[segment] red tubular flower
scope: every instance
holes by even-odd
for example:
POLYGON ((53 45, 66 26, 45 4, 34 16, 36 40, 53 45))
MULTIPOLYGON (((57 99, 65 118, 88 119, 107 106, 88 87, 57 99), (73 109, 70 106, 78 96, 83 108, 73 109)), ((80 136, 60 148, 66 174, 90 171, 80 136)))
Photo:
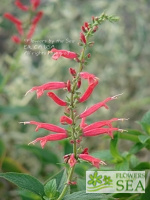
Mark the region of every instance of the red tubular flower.
POLYGON ((66 124, 72 124, 73 120, 72 122, 72 119, 66 116, 62 116, 60 119, 61 124, 65 125, 66 124))
POLYGON ((19 34, 21 35, 25 34, 24 33, 22 26, 23 25, 17 25, 16 23, 16 29, 17 29, 19 34))
POLYGON ((40 4, 40 0, 31 0, 31 2, 33 10, 36 10, 37 8, 40 4))
POLYGON ((88 79, 89 84, 94 81, 92 80, 95 80, 95 78, 98 79, 94 74, 91 74, 87 72, 81 72, 80 75, 81 78, 84 79, 88 79))
POLYGON ((32 23, 29 30, 27 34, 27 39, 30 39, 33 35, 35 31, 38 21, 39 22, 43 15, 43 12, 41 11, 40 10, 34 18, 33 17, 32 23))
POLYGON ((122 132, 124 130, 117 128, 94 128, 96 129, 91 129, 87 131, 83 130, 83 136, 86 137, 90 137, 99 135, 104 134, 108 134, 113 140, 113 133, 114 131, 118 131, 122 132))
POLYGON ((36 86, 31 89, 28 91, 27 91, 25 95, 26 95, 31 92, 36 91, 37 93, 37 98, 38 98, 44 94, 42 93, 46 90, 54 90, 59 89, 66 88, 66 83, 62 82, 50 82, 46 83, 40 86, 36 86))
POLYGON ((31 38, 33 35, 35 31, 36 27, 35 23, 34 25, 33 23, 30 27, 30 28, 27 34, 27 38, 28 40, 31 39, 31 38))
POLYGON ((86 37, 85 36, 81 31, 80 35, 80 39, 85 45, 86 43, 86 37))
POLYGON ((28 124, 33 124, 37 126, 35 130, 36 131, 37 131, 41 128, 51 131, 58 133, 66 133, 66 130, 65 129, 60 127, 53 124, 43 123, 34 121, 30 121, 28 122, 21 122, 19 123, 28 124))
POLYGON ((29 30, 27 34, 27 39, 30 39, 33 35, 35 31, 38 21, 39 22, 43 15, 43 12, 41 11, 40 10, 34 18, 33 17, 32 23, 29 30))
POLYGON ((90 154, 88 152, 88 148, 84 148, 84 149, 81 154, 90 154))
POLYGON ((87 131, 92 129, 99 128, 105 126, 109 126, 107 127, 112 128, 112 124, 111 123, 115 121, 122 120, 126 120, 124 119, 113 118, 113 119, 101 121, 96 122, 86 126, 84 129, 84 131, 87 131))
POLYGON ((106 165, 106 163, 97 158, 93 158, 95 157, 88 155, 90 154, 80 154, 79 157, 81 159, 89 162, 93 164, 92 165, 99 169, 100 165, 100 164, 105 165, 106 165))
POLYGON ((69 157, 68 163, 72 169, 73 166, 74 168, 74 166, 77 162, 77 161, 74 156, 74 154, 71 154, 70 159, 69 157))
POLYGON ((19 37, 15 35, 11 37, 11 40, 16 43, 18 44, 22 42, 21 41, 19 37))
POLYGON ((22 25, 22 22, 20 20, 9 13, 5 13, 4 16, 4 17, 8 19, 13 23, 16 25, 22 25))
POLYGON ((87 126, 89 125, 86 123, 85 122, 86 118, 82 118, 81 120, 80 127, 81 128, 83 129, 87 126))
POLYGON ((109 97, 103 101, 96 104, 92 106, 79 115, 80 118, 86 117, 90 115, 99 109, 99 108, 104 107, 107 109, 108 109, 108 105, 107 107, 106 103, 112 100, 117 99, 119 95, 122 95, 120 94, 118 95, 116 95, 112 97, 109 97))
POLYGON ((40 10, 34 18, 33 17, 32 24, 36 25, 42 17, 43 16, 43 12, 41 11, 40 10))
POLYGON ((16 6, 20 9, 24 11, 28 11, 29 9, 29 7, 24 5, 19 1, 21 0, 16 0, 15 3, 16 6))
POLYGON ((40 141, 41 147, 44 148, 44 147, 48 141, 53 141, 62 140, 68 137, 69 136, 65 133, 59 133, 57 134, 52 134, 42 137, 40 137, 29 143, 28 145, 33 144, 34 144, 39 141, 40 141))
POLYGON ((85 101, 89 98, 97 84, 98 84, 98 80, 96 79, 95 78, 95 82, 91 83, 85 92, 82 96, 83 97, 80 97, 79 101, 80 103, 85 101))
POLYGON ((58 105, 63 106, 67 106, 67 103, 61 99, 55 94, 52 92, 48 92, 47 95, 48 96, 54 100, 58 105))
POLYGON ((77 54, 74 52, 69 51, 65 50, 59 50, 55 48, 54 48, 50 51, 48 51, 48 54, 52 53, 50 52, 54 53, 52 57, 55 61, 56 60, 60 57, 62 56, 63 57, 70 59, 76 59, 77 58, 77 54))

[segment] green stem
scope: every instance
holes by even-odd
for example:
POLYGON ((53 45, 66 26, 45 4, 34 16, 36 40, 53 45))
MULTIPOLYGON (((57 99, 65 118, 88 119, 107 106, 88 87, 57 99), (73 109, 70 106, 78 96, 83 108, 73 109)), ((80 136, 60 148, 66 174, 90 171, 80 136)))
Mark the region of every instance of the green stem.
MULTIPOLYGON (((77 157, 77 146, 76 142, 75 127, 76 123, 75 121, 75 117, 76 117, 74 113, 74 107, 73 109, 74 105, 73 107, 74 101, 74 95, 76 88, 80 73, 81 72, 83 67, 81 62, 80 63, 79 73, 78 73, 76 82, 74 82, 72 89, 70 100, 71 111, 70 115, 71 113, 71 118, 73 122, 72 125, 72 134, 74 142, 73 147, 73 152, 76 159, 77 157)), ((71 182, 71 181, 73 174, 75 166, 74 166, 70 169, 68 177, 67 182, 62 192, 57 200, 61 200, 65 195, 68 189, 69 185, 68 183, 71 182)), ((85 50, 86 48, 86 44, 83 48, 83 50, 80 58, 81 60, 82 62, 82 60, 84 57, 85 50)))
MULTIPOLYGON (((86 44, 84 44, 81 55, 80 55, 79 59, 80 61, 79 70, 75 80, 72 81, 73 85, 72 83, 72 89, 70 99, 70 116, 73 122, 71 126, 72 130, 72 136, 74 141, 73 148, 73 153, 75 158, 77 159, 77 153, 76 132, 75 125, 76 127, 76 115, 74 111, 74 99, 75 101, 74 95, 77 89, 77 84, 80 77, 80 73, 83 69, 84 64, 83 60, 84 60, 86 48, 88 43, 88 39, 91 35, 92 31, 92 27, 86 34, 86 42, 87 40, 86 44)), ((71 181, 73 174, 75 166, 75 164, 70 170, 68 176, 67 182, 62 192, 57 200, 62 200, 65 195, 68 189, 69 185, 68 183, 71 182, 71 181)), ((103 17, 101 18, 102 22, 104 21, 103 17)), ((94 27, 97 24, 93 24, 94 27)), ((105 14, 101 15, 104 16, 104 15, 105 14)))
POLYGON ((63 199, 63 198, 65 195, 68 189, 69 184, 68 183, 70 182, 73 175, 74 170, 75 166, 73 166, 70 170, 68 177, 67 182, 62 192, 57 200, 59 200, 63 199))
POLYGON ((10 67, 9 70, 3 79, 0 86, 0 93, 4 91, 3 90, 5 86, 10 79, 10 77, 11 77, 13 72, 18 68, 18 63, 20 59, 20 57, 22 53, 22 49, 23 49, 21 45, 20 47, 16 53, 16 55, 13 62, 10 67))
POLYGON ((135 142, 140 142, 140 141, 138 137, 139 136, 128 134, 130 133, 119 133, 119 138, 129 140, 135 142))

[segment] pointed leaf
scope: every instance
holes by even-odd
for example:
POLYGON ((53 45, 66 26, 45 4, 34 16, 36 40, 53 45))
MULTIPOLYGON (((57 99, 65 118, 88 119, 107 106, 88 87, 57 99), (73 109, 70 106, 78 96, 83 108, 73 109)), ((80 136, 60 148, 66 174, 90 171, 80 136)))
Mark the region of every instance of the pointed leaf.
POLYGON ((0 169, 2 164, 2 163, 5 156, 6 150, 5 146, 2 140, 0 140, 0 169))
POLYGON ((150 135, 150 111, 146 112, 146 113, 142 118, 140 124, 141 124, 144 131, 150 135))
POLYGON ((11 182, 21 188, 32 192, 42 197, 44 194, 44 187, 41 182, 40 182, 35 178, 29 175, 20 173, 9 172, 7 173, 0 173, 0 177, 1 177, 11 182))
POLYGON ((50 180, 55 179, 56 180, 57 190, 61 193, 66 183, 67 179, 67 175, 66 170, 61 170, 60 172, 49 178, 46 182, 47 184, 49 180, 50 182, 50 180))
POLYGON ((55 198, 59 196, 59 192, 57 190, 56 179, 53 179, 49 181, 44 187, 44 189, 46 196, 50 198, 54 198, 55 196, 55 198))
POLYGON ((143 170, 150 169, 150 162, 142 162, 138 164, 134 169, 135 170, 143 170))
MULTIPOLYGON (((79 200, 77 199, 84 200, 107 200, 113 195, 108 195, 96 193, 86 193, 86 192, 84 189, 83 191, 75 192, 71 194, 65 196, 64 199, 65 200, 79 200)), ((113 197, 112 199, 114 199, 113 197)))
POLYGON ((17 161, 9 157, 5 157, 2 164, 2 171, 5 172, 13 172, 24 173, 28 173, 28 171, 17 161))
POLYGON ((115 167, 116 171, 128 171, 129 169, 129 163, 127 159, 125 159, 121 162, 116 164, 115 167))
POLYGON ((145 145, 141 143, 136 143, 134 146, 133 145, 129 151, 130 154, 134 154, 138 152, 144 147, 145 147, 145 145))
POLYGON ((115 160, 122 161, 123 159, 120 154, 118 150, 117 143, 118 145, 118 134, 115 134, 114 137, 115 138, 111 140, 110 145, 110 151, 112 155, 115 159, 115 160))
POLYGON ((138 136, 138 137, 140 141, 140 142, 144 144, 146 141, 150 139, 150 136, 148 135, 142 135, 138 136))
POLYGON ((56 154, 49 150, 45 148, 46 149, 42 149, 39 147, 35 146, 21 145, 17 146, 20 148, 23 148, 29 151, 34 154, 39 158, 43 161, 41 162, 47 163, 51 163, 57 165, 58 167, 60 166, 56 164, 60 162, 60 161, 56 154))

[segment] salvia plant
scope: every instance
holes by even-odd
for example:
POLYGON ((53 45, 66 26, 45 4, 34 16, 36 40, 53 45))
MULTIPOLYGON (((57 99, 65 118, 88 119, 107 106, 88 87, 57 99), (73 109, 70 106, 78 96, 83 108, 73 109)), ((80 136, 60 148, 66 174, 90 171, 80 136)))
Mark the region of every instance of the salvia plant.
MULTIPOLYGON (((39 86, 35 86, 25 93, 27 94, 35 91, 39 99, 47 90, 47 97, 51 99, 59 106, 64 107, 64 112, 60 119, 61 126, 48 123, 33 121, 19 122, 25 124, 31 124, 36 126, 35 132, 42 128, 51 131, 49 135, 43 137, 39 137, 29 143, 31 145, 40 142, 41 147, 44 148, 47 142, 68 139, 72 145, 73 151, 69 154, 64 156, 64 162, 66 166, 66 178, 65 178, 58 182, 58 178, 51 179, 44 185, 32 176, 25 174, 8 173, 1 176, 14 183, 22 189, 26 189, 38 195, 41 199, 50 200, 66 200, 73 199, 68 192, 71 185, 75 185, 76 181, 74 177, 74 171, 77 164, 78 166, 82 160, 90 163, 95 167, 99 169, 101 165, 106 165, 105 162, 89 154, 88 147, 83 149, 81 143, 83 137, 91 137, 98 136, 105 134, 113 139, 113 132, 117 131, 122 132, 125 130, 113 127, 113 122, 127 120, 123 118, 114 118, 107 120, 99 121, 99 120, 91 124, 87 124, 86 119, 99 109, 103 107, 107 110, 109 102, 118 98, 122 94, 115 94, 112 96, 100 101, 88 108, 84 108, 83 112, 78 113, 79 108, 83 103, 89 99, 99 82, 99 78, 88 72, 87 64, 89 59, 91 59, 91 54, 87 51, 94 46, 94 42, 92 38, 104 21, 114 22, 118 21, 118 17, 107 15, 104 13, 98 17, 92 17, 91 22, 86 22, 82 25, 78 44, 81 48, 80 53, 72 52, 74 51, 56 49, 56 47, 47 52, 54 60, 61 59, 69 59, 74 60, 74 62, 77 66, 69 68, 69 71, 71 79, 63 82, 58 81, 45 83, 39 86), (52 91, 62 89, 66 94, 66 99, 61 99, 52 91), (81 94, 80 90, 83 80, 88 81, 88 86, 85 92, 81 94)), ((19 36, 13 36, 12 39, 15 43, 22 43, 23 39, 31 39, 37 24, 42 16, 42 11, 37 11, 40 1, 31 1, 31 6, 25 6, 18 0, 17 0, 16 5, 18 8, 30 14, 30 19, 27 26, 23 28, 22 23, 20 20, 9 13, 5 13, 5 17, 15 24, 19 34, 19 36), (30 26, 29 30, 26 28, 30 26)), ((94 199, 97 194, 87 194, 89 199, 94 199)), ((81 195, 80 199, 82 199, 82 195, 87 195, 80 192, 79 196, 81 195)))

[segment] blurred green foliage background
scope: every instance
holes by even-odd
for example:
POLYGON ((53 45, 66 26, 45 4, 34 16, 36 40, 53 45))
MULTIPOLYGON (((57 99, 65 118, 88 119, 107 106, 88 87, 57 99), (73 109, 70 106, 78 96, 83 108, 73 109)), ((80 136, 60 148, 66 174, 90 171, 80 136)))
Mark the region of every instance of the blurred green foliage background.
MULTIPOLYGON (((6 155, 7 159, 3 168, 4 171, 14 171, 18 166, 18 171, 31 173, 33 175, 37 176, 42 180, 56 172, 61 166, 55 163, 62 162, 63 155, 70 152, 71 148, 67 141, 50 143, 47 146, 47 153, 37 148, 25 146, 36 137, 49 133, 41 129, 38 133, 34 133, 34 126, 26 126, 18 124, 18 122, 32 120, 56 124, 60 125, 59 119, 63 112, 63 108, 59 107, 44 95, 37 100, 34 92, 25 96, 23 95, 34 86, 43 84, 50 81, 65 81, 71 78, 68 71, 69 67, 77 67, 76 62, 62 58, 56 61, 51 59, 51 56, 47 54, 47 51, 55 46, 56 48, 65 49, 79 53, 81 48, 78 45, 81 25, 86 21, 90 21, 92 16, 98 16, 104 11, 109 14, 119 15, 120 19, 119 23, 113 24, 107 22, 100 27, 93 39, 95 42, 94 47, 89 49, 91 56, 89 63, 85 70, 95 74, 100 80, 100 84, 98 85, 90 99, 85 104, 80 106, 80 111, 84 110, 86 106, 89 106, 110 96, 122 93, 124 94, 117 100, 109 103, 110 110, 102 109, 87 119, 88 123, 100 120, 109 119, 113 117, 128 118, 131 120, 115 125, 121 128, 130 129, 140 129, 140 126, 135 122, 140 120, 145 112, 149 110, 150 106, 150 91, 149 87, 150 83, 150 72, 149 68, 150 58, 150 28, 149 24, 150 18, 150 0, 132 0, 128 1, 118 0, 61 0, 41 1, 40 10, 43 10, 44 15, 37 28, 32 41, 32 45, 27 47, 25 46, 21 47, 10 40, 11 36, 17 32, 13 24, 3 18, 4 12, 10 12, 22 20, 26 20, 26 14, 16 8, 12 1, 5 0, 1 3, 0 12, 1 13, 0 20, 0 84, 0 137, 6 147, 6 155), (14 168, 11 164, 14 163, 14 168)), ((92 151, 110 148, 107 140, 93 138, 85 140, 83 146, 88 146, 92 151)), ((120 146, 121 150, 128 150, 131 143, 122 142, 120 146)), ((62 99, 66 96, 64 91, 56 91, 62 99)), ((148 154, 143 153, 141 156, 143 160, 149 160, 148 154)), ((86 82, 83 82, 83 87, 80 92, 84 92, 87 86, 86 82)), ((21 1, 27 4, 29 1, 21 1)))

